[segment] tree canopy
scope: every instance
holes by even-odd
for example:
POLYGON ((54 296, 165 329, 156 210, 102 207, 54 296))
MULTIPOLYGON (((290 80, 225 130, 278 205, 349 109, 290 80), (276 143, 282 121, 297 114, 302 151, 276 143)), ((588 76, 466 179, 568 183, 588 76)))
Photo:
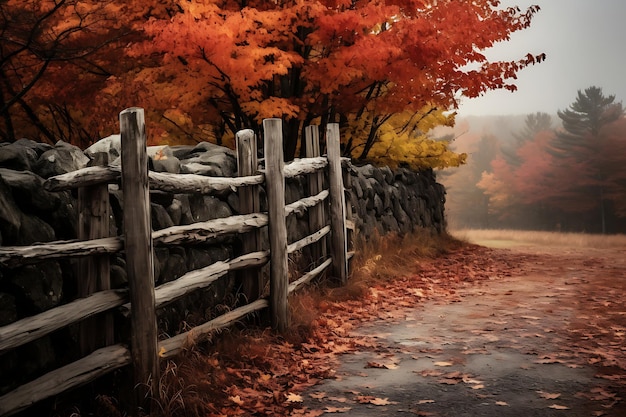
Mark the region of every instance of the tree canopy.
MULTIPOLYGON (((33 39, 58 39, 40 47, 44 50, 71 50, 74 54, 33 53, 27 58, 3 47, 3 56, 12 61, 2 61, 4 136, 13 140, 16 121, 27 113, 36 114, 41 127, 50 130, 59 117, 42 118, 43 109, 61 109, 74 131, 84 131, 91 138, 108 133, 120 107, 134 105, 146 107, 154 142, 178 142, 189 139, 228 143, 238 129, 251 128, 259 131, 262 118, 279 117, 285 119, 286 157, 296 156, 303 127, 312 122, 340 122, 344 130, 361 129, 361 147, 353 141, 346 151, 365 158, 378 140, 384 143, 403 121, 428 116, 420 129, 402 132, 398 138, 424 137, 422 129, 436 114, 445 125, 445 112, 454 109, 460 96, 474 97, 492 89, 515 89, 514 81, 518 71, 545 58, 529 54, 511 62, 489 62, 483 52, 497 42, 506 41, 513 32, 527 28, 539 8, 501 8, 498 0, 461 1, 407 0, 354 1, 338 0, 247 0, 153 1, 13 0, 1 4, 4 16, 31 16, 18 28, 13 17, 5 22, 3 45, 29 45, 25 50, 34 51, 33 39), (35 80, 17 110, 16 89, 26 78, 35 80)), ((426 154, 437 154, 440 144, 424 141, 415 147, 432 147, 426 154)), ((49 141, 59 133, 43 134, 49 141)), ((453 158, 439 165, 459 163, 453 158)))
MULTIPOLYGON (((482 160, 482 174, 474 186, 465 186, 464 194, 468 194, 472 190, 488 199, 487 211, 493 215, 491 226, 510 227, 526 227, 608 233, 626 230, 626 122, 621 102, 617 102, 614 95, 605 96, 599 87, 591 87, 577 92, 576 97, 568 109, 557 112, 561 125, 552 128, 549 115, 536 114, 527 116, 524 128, 509 141, 498 141, 499 149, 493 156, 489 168, 482 160)), ((450 183, 455 185, 470 176, 464 166, 463 178, 454 178, 450 183)), ((473 200, 467 199, 454 204, 478 207, 473 200)), ((474 154, 470 154, 468 167, 476 164, 474 154)))

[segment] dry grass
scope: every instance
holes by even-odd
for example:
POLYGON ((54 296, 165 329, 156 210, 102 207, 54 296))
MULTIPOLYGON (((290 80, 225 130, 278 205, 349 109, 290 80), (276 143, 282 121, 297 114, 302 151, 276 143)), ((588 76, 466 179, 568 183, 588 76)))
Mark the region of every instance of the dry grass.
POLYGON ((451 232, 452 235, 458 239, 481 245, 495 247, 535 245, 580 248, 594 248, 598 249, 621 248, 626 248, 626 235, 605 235, 578 233, 565 233, 538 231, 504 230, 493 230, 464 229, 451 232))
POLYGON ((368 295, 371 287, 379 285, 407 274, 420 259, 433 258, 459 247, 464 243, 447 234, 436 234, 427 230, 418 230, 413 233, 402 237, 397 235, 375 236, 367 240, 358 240, 355 245, 355 256, 351 262, 351 275, 347 285, 341 287, 324 285, 308 287, 289 297, 292 330, 290 342, 297 344, 299 338, 306 339, 313 328, 315 321, 328 307, 329 303, 360 299, 368 295))
MULTIPOLYGON (((291 328, 284 337, 267 330, 243 325, 232 328, 201 343, 188 346, 183 355, 162 364, 162 373, 158 385, 158 392, 152 394, 153 405, 150 417, 190 417, 224 415, 225 407, 229 409, 237 406, 232 399, 239 392, 245 393, 262 376, 274 375, 268 382, 274 384, 276 407, 284 400, 278 386, 284 390, 299 382, 294 380, 300 373, 298 366, 303 366, 301 355, 295 353, 302 347, 315 343, 320 317, 326 312, 332 310, 334 303, 368 297, 371 287, 387 283, 410 272, 421 259, 431 259, 466 244, 446 235, 438 235, 422 229, 403 237, 395 236, 377 237, 356 243, 356 255, 351 262, 351 278, 346 286, 338 287, 326 282, 309 285, 289 297, 291 328)), ((95 413, 86 413, 81 415, 99 415, 124 416, 114 398, 101 396, 95 413)))

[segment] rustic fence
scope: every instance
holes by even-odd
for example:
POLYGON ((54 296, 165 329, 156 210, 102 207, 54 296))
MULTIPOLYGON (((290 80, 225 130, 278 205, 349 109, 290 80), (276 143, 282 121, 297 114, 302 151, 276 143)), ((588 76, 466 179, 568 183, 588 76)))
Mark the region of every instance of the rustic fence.
POLYGON ((284 166, 282 146, 282 120, 269 118, 263 122, 265 168, 258 170, 256 139, 251 129, 237 133, 239 177, 229 178, 209 177, 191 174, 172 174, 149 171, 143 108, 131 108, 120 113, 122 167, 107 166, 106 161, 95 159, 90 167, 48 179, 44 187, 52 191, 78 189, 79 235, 77 241, 61 241, 24 247, 0 247, 0 264, 8 268, 55 258, 79 257, 79 299, 0 328, 0 355, 72 324, 79 323, 81 330, 81 348, 85 354, 81 359, 52 371, 0 397, 0 415, 13 414, 39 401, 92 381, 117 369, 130 365, 134 376, 135 397, 140 407, 156 388, 160 360, 177 355, 189 343, 208 333, 233 324, 249 314, 269 307, 272 327, 280 332, 288 328, 288 295, 328 269, 331 276, 345 284, 348 276, 347 227, 344 187, 342 176, 338 124, 329 124, 326 134, 327 157, 320 156, 318 129, 315 125, 306 129, 306 157, 284 166), (181 334, 159 341, 157 334, 156 310, 198 289, 205 288, 233 270, 244 276, 244 291, 250 302, 181 334), (149 193, 151 189, 169 192, 210 194, 236 188, 240 199, 240 214, 204 222, 151 231, 149 193), (243 255, 189 272, 175 280, 154 288, 153 245, 175 245, 204 242, 228 234, 245 234, 243 255), (121 182, 123 194, 123 236, 108 237, 109 205, 108 184, 121 182), (125 254, 129 289, 111 290, 109 279, 109 256, 122 250, 125 254), (309 245, 315 262, 310 271, 289 283, 288 254, 301 250, 309 245), (286 216, 309 209, 309 236, 294 242, 287 242, 286 216), (285 205, 285 178, 308 175, 309 196, 290 204, 285 205), (115 309, 130 317, 130 343, 116 343, 112 315, 115 309), (259 268, 269 262, 270 296, 262 298, 263 282, 259 268), (260 249, 259 229, 268 226, 270 251, 260 249), (268 204, 267 214, 260 212, 259 188, 265 185, 268 204), (328 170, 328 189, 323 189, 324 168, 328 170))

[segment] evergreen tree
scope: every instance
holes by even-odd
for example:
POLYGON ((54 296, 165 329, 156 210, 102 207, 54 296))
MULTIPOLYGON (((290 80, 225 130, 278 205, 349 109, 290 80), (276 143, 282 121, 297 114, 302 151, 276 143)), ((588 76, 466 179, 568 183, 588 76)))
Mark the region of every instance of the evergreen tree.
POLYGON ((600 230, 605 234, 607 213, 606 200, 606 180, 610 174, 606 168, 607 136, 605 132, 607 127, 624 116, 624 110, 621 102, 615 102, 615 95, 604 96, 601 88, 593 86, 579 92, 576 99, 567 110, 557 112, 562 121, 563 129, 558 131, 550 146, 549 151, 560 165, 580 168, 568 172, 567 178, 563 179, 564 183, 574 184, 578 191, 580 201, 586 200, 596 202, 600 216, 600 230))

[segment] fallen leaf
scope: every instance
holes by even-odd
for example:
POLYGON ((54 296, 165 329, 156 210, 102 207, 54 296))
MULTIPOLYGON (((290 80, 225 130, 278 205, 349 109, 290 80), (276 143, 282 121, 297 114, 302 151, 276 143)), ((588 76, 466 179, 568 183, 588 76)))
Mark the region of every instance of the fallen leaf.
POLYGON ((470 388, 474 390, 480 389, 483 389, 485 386, 482 384, 478 384, 473 386, 470 388))
POLYGON ((333 407, 327 406, 324 410, 325 413, 343 413, 347 412, 351 410, 351 407, 333 407))
POLYGON ((561 394, 559 393, 552 393, 540 391, 536 391, 539 395, 541 397, 545 399, 555 399, 561 396, 561 394))
POLYGON ((388 398, 375 398, 368 403, 379 406, 388 405, 395 403, 388 400, 388 398))
POLYGON ((233 402, 240 406, 244 404, 244 402, 239 395, 235 396, 229 396, 229 399, 233 402))
POLYGON ((435 401, 430 399, 423 399, 425 400, 420 400, 416 403, 419 405, 433 403, 435 403, 435 401))
POLYGON ((413 371, 425 377, 432 376, 439 376, 443 375, 443 372, 436 370, 424 370, 420 372, 416 371, 413 371))
POLYGON ((313 393, 309 394, 310 397, 316 399, 321 399, 327 396, 325 392, 316 392, 318 393, 313 393))
POLYGON ((441 361, 433 363, 435 366, 446 367, 453 366, 453 363, 449 362, 441 361))
POLYGON ((292 393, 288 393, 286 402, 287 401, 288 402, 296 403, 294 402, 303 402, 303 399, 301 395, 296 394, 292 393))
POLYGON ((567 410, 570 408, 568 407, 556 404, 553 404, 548 407, 548 408, 560 410, 567 410))
POLYGON ((502 401, 496 401, 495 404, 499 406, 508 406, 510 405, 506 402, 502 401))

